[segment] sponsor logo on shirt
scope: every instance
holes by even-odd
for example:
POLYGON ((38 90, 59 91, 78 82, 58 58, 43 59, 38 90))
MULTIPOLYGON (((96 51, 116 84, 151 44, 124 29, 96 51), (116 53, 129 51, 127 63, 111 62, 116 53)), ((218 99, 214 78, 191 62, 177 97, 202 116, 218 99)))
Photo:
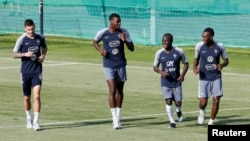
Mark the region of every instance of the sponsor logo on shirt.
POLYGON ((120 45, 120 41, 118 40, 113 41, 109 42, 109 46, 112 47, 118 47, 120 45))
POLYGON ((174 61, 167 61, 166 64, 167 67, 171 67, 174 66, 174 61))
POLYGON ((216 65, 214 64, 208 64, 205 66, 206 70, 215 70, 216 69, 216 65))
POLYGON ((117 50, 119 49, 116 48, 112 49, 112 53, 113 55, 117 55, 119 51, 117 50))
POLYGON ((213 56, 208 56, 207 59, 207 61, 211 63, 211 62, 215 61, 214 60, 213 56))

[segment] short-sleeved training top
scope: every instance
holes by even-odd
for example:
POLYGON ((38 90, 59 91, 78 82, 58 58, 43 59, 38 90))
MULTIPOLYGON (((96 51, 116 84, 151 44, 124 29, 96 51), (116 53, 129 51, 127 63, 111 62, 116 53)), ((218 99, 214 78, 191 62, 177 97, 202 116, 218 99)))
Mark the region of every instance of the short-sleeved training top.
POLYGON ((169 74, 169 76, 165 78, 163 77, 161 77, 161 86, 165 86, 171 88, 175 88, 181 85, 181 82, 176 79, 180 76, 180 62, 182 62, 184 64, 188 63, 188 61, 182 49, 177 47, 173 47, 171 51, 172 52, 167 53, 165 50, 165 48, 162 48, 160 49, 156 52, 153 66, 159 67, 161 64, 161 69, 169 74))
POLYGON ((122 28, 120 28, 113 33, 112 33, 107 29, 109 28, 105 28, 97 32, 97 33, 94 39, 94 41, 98 42, 102 41, 103 43, 103 49, 107 51, 107 55, 105 56, 103 56, 103 67, 114 68, 121 68, 126 66, 127 64, 125 55, 124 50, 124 42, 120 39, 120 35, 123 31, 124 32, 126 37, 126 41, 130 42, 132 41, 130 37, 129 33, 126 29, 122 28))
POLYGON ((17 39, 13 52, 18 53, 16 52, 25 53, 29 51, 34 52, 34 55, 31 57, 22 57, 21 60, 22 61, 21 68, 21 73, 26 74, 30 74, 41 73, 42 71, 42 64, 37 61, 37 59, 41 54, 41 48, 45 48, 47 46, 46 43, 44 36, 43 36, 39 34, 35 34, 35 37, 32 39, 27 36, 26 33, 24 33, 17 39))
POLYGON ((198 58, 200 62, 199 69, 199 76, 200 80, 215 80, 219 78, 221 78, 221 71, 219 71, 216 67, 216 65, 220 63, 220 57, 222 57, 222 59, 226 59, 227 58, 227 54, 226 52, 223 44, 215 41, 213 47, 209 48, 206 44, 205 45, 202 41, 196 44, 195 53, 195 57, 197 60, 198 58))

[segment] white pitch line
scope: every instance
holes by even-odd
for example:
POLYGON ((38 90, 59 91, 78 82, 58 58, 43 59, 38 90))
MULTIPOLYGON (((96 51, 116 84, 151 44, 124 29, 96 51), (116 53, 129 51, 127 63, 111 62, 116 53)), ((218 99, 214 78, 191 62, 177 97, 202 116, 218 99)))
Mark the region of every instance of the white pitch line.
MULTIPOLYGON (((48 67, 58 66, 71 65, 97 65, 99 66, 103 64, 91 63, 86 63, 76 62, 72 62, 58 61, 46 60, 46 62, 57 62, 57 64, 43 64, 43 66, 48 67)), ((223 72, 222 74, 228 75, 241 76, 248 76, 249 78, 250 74, 246 74, 232 73, 223 72)), ((143 69, 152 69, 153 71, 153 66, 151 67, 146 67, 130 66, 129 65, 126 67, 130 68, 143 69)), ((7 69, 20 68, 20 66, 13 66, 11 67, 0 67, 0 71, 2 69, 7 69)), ((9 59, 16 60, 18 59, 9 58, 0 58, 1 59, 6 59, 11 60, 9 59)), ((193 71, 187 71, 190 73, 193 71)))
MULTIPOLYGON (((41 126, 50 125, 59 125, 68 124, 87 122, 92 122, 105 121, 110 120, 111 122, 111 118, 104 118, 102 119, 93 119, 81 120, 71 121, 57 122, 45 123, 41 124, 41 126)), ((166 114, 167 113, 164 113, 160 114, 152 114, 144 115, 130 116, 122 117, 122 119, 129 119, 145 117, 150 117, 165 116, 166 114)), ((250 107, 244 107, 246 108, 241 108, 225 109, 220 109, 220 112, 227 111, 245 110, 249 110, 250 108, 250 107)), ((0 129, 9 128, 23 127, 25 125, 11 125, 7 126, 0 126, 0 129)), ((192 111, 188 112, 182 112, 185 114, 192 114, 200 112, 198 111, 192 111)))

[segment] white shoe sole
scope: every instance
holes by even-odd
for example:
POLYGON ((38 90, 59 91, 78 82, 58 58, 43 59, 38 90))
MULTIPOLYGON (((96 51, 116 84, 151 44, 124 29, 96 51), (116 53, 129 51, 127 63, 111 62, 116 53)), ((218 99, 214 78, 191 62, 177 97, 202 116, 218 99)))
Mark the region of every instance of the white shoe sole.
POLYGON ((38 125, 33 125, 34 132, 35 131, 39 131, 40 130, 40 126, 38 125))
POLYGON ((33 128, 32 121, 33 120, 27 120, 26 128, 29 129, 33 128))
POLYGON ((208 125, 214 125, 214 122, 209 122, 208 125))
POLYGON ((177 119, 179 121, 177 122, 182 122, 183 121, 183 117, 181 117, 177 119))
POLYGON ((198 124, 204 124, 204 122, 205 116, 201 115, 199 115, 198 118, 198 124))
POLYGON ((115 121, 113 123, 113 129, 120 129, 121 128, 121 124, 119 120, 115 121))

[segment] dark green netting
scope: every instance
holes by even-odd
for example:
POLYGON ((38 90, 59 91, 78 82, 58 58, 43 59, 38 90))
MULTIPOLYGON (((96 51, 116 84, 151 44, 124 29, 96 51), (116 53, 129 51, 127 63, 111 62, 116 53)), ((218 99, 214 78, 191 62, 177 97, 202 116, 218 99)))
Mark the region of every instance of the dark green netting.
MULTIPOLYGON (((44 35, 52 35, 74 37, 88 39, 93 39, 97 31, 109 25, 108 16, 111 13, 116 12, 120 14, 122 18, 122 26, 128 29, 135 43, 145 45, 160 45, 162 35, 166 32, 171 32, 174 36, 174 43, 179 46, 184 45, 192 45, 201 40, 201 34, 204 28, 208 27, 213 27, 215 31, 215 40, 223 42, 226 46, 239 47, 250 47, 250 0, 44 0, 44 14, 44 35)), ((40 19, 39 16, 39 0, 0 0, 0 34, 13 33, 23 33, 23 21, 27 18, 32 18, 35 22, 37 26, 37 32, 39 32, 40 19)))

